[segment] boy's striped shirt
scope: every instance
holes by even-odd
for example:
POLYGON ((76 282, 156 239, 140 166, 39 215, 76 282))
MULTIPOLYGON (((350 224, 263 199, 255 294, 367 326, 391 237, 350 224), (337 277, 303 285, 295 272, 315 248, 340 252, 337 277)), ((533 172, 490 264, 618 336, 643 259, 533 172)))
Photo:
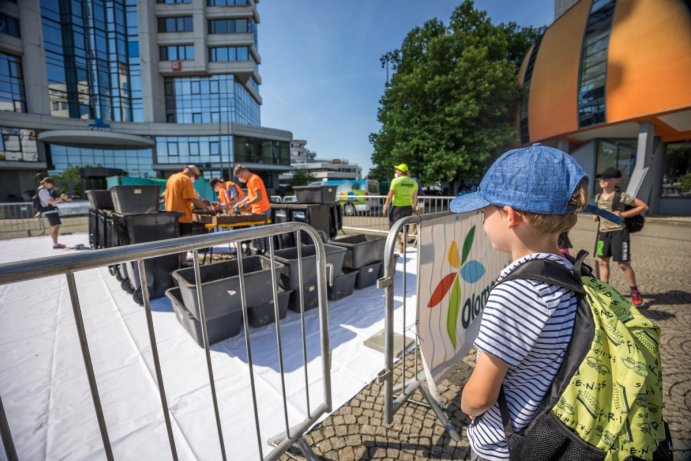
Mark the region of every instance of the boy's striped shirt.
MULTIPOLYGON (((479 333, 474 344, 478 350, 492 355, 510 365, 503 384, 514 431, 520 431, 528 425, 549 387, 561 364, 573 330, 578 298, 574 293, 565 289, 539 281, 518 279, 508 281, 497 286, 491 292, 484 310, 479 333)), ((501 460, 510 459, 498 404, 493 407, 476 419, 468 428, 468 435, 472 448, 480 457, 490 460, 501 460)), ((567 259, 553 254, 537 253, 523 257, 508 266, 500 273, 499 282, 520 264, 533 259, 550 259, 558 262, 572 270, 572 265, 567 259)))

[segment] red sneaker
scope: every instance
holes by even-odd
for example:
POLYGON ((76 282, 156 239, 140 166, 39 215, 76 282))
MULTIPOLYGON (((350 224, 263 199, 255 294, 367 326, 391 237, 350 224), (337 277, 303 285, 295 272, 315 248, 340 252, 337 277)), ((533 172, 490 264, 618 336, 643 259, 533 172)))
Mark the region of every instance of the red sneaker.
POLYGON ((631 293, 632 303, 635 307, 639 307, 643 306, 644 302, 644 301, 639 292, 638 291, 634 291, 631 293))

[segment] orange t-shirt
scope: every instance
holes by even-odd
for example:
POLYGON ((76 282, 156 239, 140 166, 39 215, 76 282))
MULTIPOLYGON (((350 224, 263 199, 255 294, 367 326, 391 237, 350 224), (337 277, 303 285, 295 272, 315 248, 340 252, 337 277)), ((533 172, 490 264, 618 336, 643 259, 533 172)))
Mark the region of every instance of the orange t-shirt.
POLYGON ((187 176, 181 172, 173 174, 167 181, 164 195, 165 207, 166 211, 184 212, 185 215, 179 217, 179 223, 192 223, 192 212, 193 206, 189 199, 197 198, 197 194, 194 188, 193 181, 187 176))
POLYGON ((234 201, 237 201, 243 198, 245 194, 242 190, 237 184, 232 181, 226 181, 224 184, 224 188, 218 192, 218 197, 220 202, 225 205, 230 205, 232 201, 230 196, 234 189, 236 196, 234 201))
POLYGON ((262 199, 251 204, 251 211, 255 214, 260 214, 268 212, 270 209, 270 202, 262 179, 257 174, 252 174, 247 182, 247 193, 250 199, 254 199, 260 192, 262 199))

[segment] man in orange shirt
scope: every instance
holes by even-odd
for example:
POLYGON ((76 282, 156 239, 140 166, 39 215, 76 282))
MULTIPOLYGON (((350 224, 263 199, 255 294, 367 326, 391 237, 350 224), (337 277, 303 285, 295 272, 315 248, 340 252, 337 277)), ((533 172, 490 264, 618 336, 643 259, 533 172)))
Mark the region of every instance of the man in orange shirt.
MULTIPOLYGON (((264 214, 270 212, 270 203, 263 180, 257 175, 252 173, 243 165, 238 164, 234 169, 234 174, 242 183, 246 183, 247 187, 247 196, 240 200, 235 206, 236 210, 245 207, 250 207, 253 214, 264 214)), ((262 255, 268 247, 268 240, 263 238, 253 240, 254 252, 262 255)))
POLYGON ((234 181, 224 181, 218 178, 214 178, 210 182, 211 187, 217 192, 219 201, 224 209, 231 210, 239 200, 243 199, 245 195, 241 188, 234 181))
POLYGON ((242 199, 236 204, 236 208, 250 206, 253 214, 261 214, 268 213, 270 209, 270 203, 263 180, 257 175, 252 173, 243 165, 238 164, 234 169, 234 174, 242 183, 246 183, 247 187, 247 196, 242 199))
POLYGON ((166 188, 164 194, 165 210, 184 213, 184 216, 180 216, 178 220, 180 231, 180 236, 192 235, 192 214, 193 206, 204 210, 209 208, 203 201, 199 199, 198 195, 194 188, 194 181, 201 176, 200 170, 194 165, 187 165, 183 170, 170 176, 166 183, 166 188))

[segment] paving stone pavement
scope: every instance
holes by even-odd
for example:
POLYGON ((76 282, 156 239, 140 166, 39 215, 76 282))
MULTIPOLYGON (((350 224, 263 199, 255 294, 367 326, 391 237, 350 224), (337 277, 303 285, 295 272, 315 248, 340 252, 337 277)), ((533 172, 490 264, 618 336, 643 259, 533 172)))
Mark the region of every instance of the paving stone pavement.
MULTIPOLYGON (((376 382, 371 383, 346 404, 312 429, 306 436, 306 441, 318 456, 324 459, 341 461, 379 459, 384 460, 423 460, 427 459, 454 460, 471 459, 465 431, 468 420, 459 410, 459 394, 472 369, 474 356, 470 353, 439 386, 447 415, 462 434, 462 441, 453 441, 428 407, 409 401, 397 413, 390 428, 383 424, 383 386, 376 382)), ((658 220, 649 220, 642 232, 632 235, 632 258, 639 288, 648 305, 645 314, 661 328, 661 352, 663 363, 664 416, 671 427, 676 460, 691 459, 691 344, 691 223, 665 223, 658 220)), ((593 251, 596 227, 589 217, 583 216, 570 234, 575 250, 582 248, 593 251)), ((628 293, 621 271, 615 265, 611 269, 611 283, 623 293, 628 293)), ((281 459, 302 458, 299 452, 292 449, 289 454, 284 454, 281 459)), ((410 400, 424 401, 417 391, 410 400)), ((412 356, 406 363, 412 365, 412 356)), ((414 372, 410 366, 408 375, 414 372)))

